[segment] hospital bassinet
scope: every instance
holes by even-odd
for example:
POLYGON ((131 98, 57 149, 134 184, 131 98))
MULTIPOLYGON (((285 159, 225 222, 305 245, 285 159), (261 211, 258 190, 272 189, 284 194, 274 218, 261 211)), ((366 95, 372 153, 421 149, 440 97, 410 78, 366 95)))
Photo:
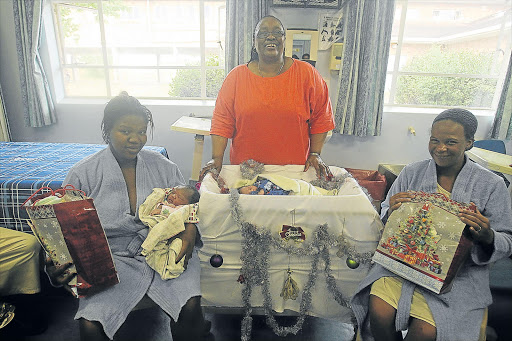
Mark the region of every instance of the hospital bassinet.
MULTIPOLYGON (((238 201, 243 213, 243 220, 255 225, 259 229, 268 229, 275 240, 279 240, 283 225, 301 227, 304 232, 305 240, 301 242, 289 241, 284 243, 299 248, 304 248, 313 241, 316 229, 321 225, 326 224, 329 237, 334 244, 342 239, 359 254, 371 254, 376 248, 383 227, 378 215, 367 197, 354 179, 346 177, 336 196, 302 196, 288 195, 282 196, 240 195, 238 201)), ((200 228, 204 245, 199 252, 202 267, 201 282, 203 295, 202 304, 207 307, 238 308, 243 307, 242 292, 241 262, 242 236, 239 225, 235 221, 231 209, 233 202, 228 194, 221 194, 218 186, 209 173, 203 180, 200 191, 201 195, 199 206, 200 228), (210 263, 210 257, 217 253, 223 257, 223 264, 215 269, 210 263)), ((312 255, 290 255, 282 249, 271 247, 268 265, 270 295, 272 299, 272 309, 276 312, 290 311, 299 313, 302 293, 311 271, 312 255), (288 275, 288 268, 292 271, 291 277, 298 283, 299 294, 296 300, 290 299, 286 300, 280 296, 284 283, 288 275)), ((314 316, 346 322, 350 322, 351 310, 342 306, 334 300, 324 275, 325 263, 321 258, 314 286, 311 290, 312 298, 311 308, 307 313, 314 316)), ((369 264, 360 264, 355 270, 347 266, 347 255, 337 244, 329 248, 330 268, 336 284, 347 301, 354 292, 359 282, 367 273, 369 264)), ((297 165, 278 166, 266 165, 263 174, 279 174, 295 179, 310 181, 316 178, 314 168, 303 173, 303 166, 297 165)), ((228 165, 223 167, 221 175, 230 189, 242 177, 239 166, 228 165)), ((265 304, 261 288, 255 286, 252 291, 250 302, 253 307, 261 307, 265 304)), ((334 176, 344 177, 347 173, 344 169, 330 166, 334 176)))

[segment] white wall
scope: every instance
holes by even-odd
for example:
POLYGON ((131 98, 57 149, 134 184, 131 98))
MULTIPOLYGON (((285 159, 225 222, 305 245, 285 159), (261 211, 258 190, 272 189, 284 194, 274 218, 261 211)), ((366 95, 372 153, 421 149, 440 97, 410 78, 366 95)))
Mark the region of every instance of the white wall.
MULTIPOLYGON (((59 121, 53 126, 42 128, 32 128, 24 126, 14 31, 14 25, 12 15, 12 0, 1 0, 0 5, 0 82, 3 92, 13 141, 71 142, 84 143, 102 143, 100 124, 105 101, 90 103, 74 104, 63 102, 55 104, 59 121)), ((435 113, 425 113, 395 112, 386 109, 383 116, 382 136, 362 138, 347 136, 334 135, 327 143, 322 154, 323 159, 329 164, 344 167, 368 169, 377 169, 379 163, 407 163, 428 157, 427 144, 430 126, 435 113), (408 126, 413 126, 416 131, 416 136, 408 133, 408 126)), ((148 144, 164 146, 168 151, 170 158, 178 164, 187 179, 190 175, 192 164, 192 154, 194 146, 194 138, 193 134, 171 131, 170 127, 179 117, 193 113, 197 116, 209 116, 213 110, 212 103, 198 102, 169 106, 166 101, 143 102, 152 111, 156 125, 154 137, 148 144)), ((272 9, 271 13, 282 19, 286 27, 316 28, 319 10, 289 9, 272 9)), ((479 127, 476 138, 484 138, 492 123, 492 116, 479 116, 479 127)), ((319 56, 317 65, 321 74, 330 81, 331 76, 327 68, 328 52, 321 52, 319 56)), ((203 162, 207 161, 211 153, 210 137, 206 137, 203 162)), ((337 78, 334 76, 330 84, 334 96, 337 78)), ((508 145, 507 150, 512 152, 512 146, 508 145)))

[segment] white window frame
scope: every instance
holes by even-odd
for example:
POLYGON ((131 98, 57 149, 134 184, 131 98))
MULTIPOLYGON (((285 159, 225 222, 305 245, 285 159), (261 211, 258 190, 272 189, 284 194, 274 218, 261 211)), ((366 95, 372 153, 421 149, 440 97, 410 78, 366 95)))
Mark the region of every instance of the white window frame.
MULTIPOLYGON (((387 77, 391 77, 390 92, 388 100, 383 104, 389 108, 397 108, 401 107, 408 108, 430 108, 435 109, 448 107, 445 105, 428 105, 406 104, 399 104, 395 103, 397 81, 400 76, 411 75, 431 76, 442 77, 470 78, 487 79, 497 79, 496 88, 493 97, 492 103, 490 108, 486 107, 466 107, 469 109, 495 112, 499 101, 508 63, 504 63, 501 69, 496 76, 480 74, 458 74, 436 73, 407 72, 399 70, 400 60, 405 28, 407 13, 407 6, 409 2, 413 2, 415 0, 396 0, 396 5, 401 4, 400 19, 398 37, 393 70, 387 72, 387 77)), ((504 32, 506 28, 506 17, 505 15, 501 24, 500 33, 500 40, 504 38, 504 32)), ((470 0, 463 3, 471 3, 482 4, 481 0, 470 0)), ((443 3, 443 0, 430 0, 433 2, 443 3)), ((512 41, 508 39, 508 48, 510 49, 512 41)), ((510 26, 507 28, 510 30, 510 26)))
MULTIPOLYGON (((217 1, 215 0, 199 0, 200 16, 200 66, 179 65, 173 66, 149 66, 127 65, 110 65, 108 62, 106 44, 102 2, 107 0, 49 0, 49 6, 51 14, 52 23, 52 27, 45 25, 50 34, 54 31, 53 27, 54 23, 61 25, 53 10, 53 4, 65 4, 70 2, 77 3, 96 3, 98 7, 99 24, 100 28, 103 65, 105 77, 105 83, 107 92, 106 96, 86 97, 66 96, 65 93, 62 68, 80 69, 91 68, 98 68, 98 66, 65 63, 60 56, 65 53, 49 52, 51 62, 53 69, 58 68, 58 72, 53 72, 53 75, 58 77, 57 82, 54 78, 54 93, 61 95, 56 97, 64 99, 75 98, 91 99, 94 98, 111 98, 117 94, 112 94, 112 87, 110 83, 110 70, 117 69, 122 69, 141 70, 145 69, 154 70, 165 70, 173 69, 177 70, 184 69, 200 69, 201 94, 200 97, 183 97, 179 98, 173 97, 158 97, 136 96, 141 99, 154 100, 176 100, 180 101, 191 100, 197 100, 208 101, 215 100, 215 98, 207 97, 206 90, 206 76, 207 70, 211 70, 218 69, 225 70, 225 66, 223 62, 216 66, 206 66, 206 59, 205 24, 205 4, 210 1, 217 1)), ((58 49, 63 49, 57 40, 57 44, 49 44, 49 50, 54 45, 58 49)), ((219 36, 219 45, 222 39, 219 36)), ((64 37, 59 37, 62 42, 64 37)), ((58 31, 63 32, 60 28, 58 31)))

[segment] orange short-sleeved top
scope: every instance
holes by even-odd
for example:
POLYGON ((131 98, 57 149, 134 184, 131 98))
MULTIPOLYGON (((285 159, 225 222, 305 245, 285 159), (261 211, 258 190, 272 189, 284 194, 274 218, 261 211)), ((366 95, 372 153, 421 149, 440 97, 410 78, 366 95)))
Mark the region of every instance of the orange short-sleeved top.
POLYGON ((334 128, 334 117, 326 83, 315 68, 308 63, 294 60, 292 66, 280 75, 273 77, 262 77, 251 72, 246 64, 236 67, 228 74, 219 92, 213 114, 210 134, 232 139, 230 153, 231 164, 239 164, 245 160, 252 159, 265 164, 283 165, 288 164, 304 164, 309 152, 310 134, 326 133, 334 128))

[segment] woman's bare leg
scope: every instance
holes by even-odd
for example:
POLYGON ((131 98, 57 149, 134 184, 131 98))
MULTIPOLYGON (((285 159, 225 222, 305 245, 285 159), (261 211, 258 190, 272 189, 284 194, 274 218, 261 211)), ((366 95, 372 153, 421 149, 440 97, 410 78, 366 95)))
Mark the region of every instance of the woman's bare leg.
POLYGON ((405 340, 424 341, 435 341, 437 332, 436 327, 422 320, 415 318, 411 318, 409 326, 407 336, 406 334, 405 340))
POLYGON ((213 335, 210 331, 211 323, 205 320, 203 312, 200 304, 201 300, 200 295, 189 299, 185 305, 182 308, 177 322, 174 322, 171 318, 171 330, 174 341, 203 340, 213 341, 215 339, 213 335))
POLYGON ((376 341, 395 341, 402 340, 402 336, 401 332, 395 332, 395 325, 396 309, 380 298, 374 295, 370 295, 369 310, 371 332, 376 341))
POLYGON ((83 318, 79 318, 80 340, 83 341, 108 341, 109 339, 104 332, 103 327, 100 322, 94 321, 90 321, 83 318))

